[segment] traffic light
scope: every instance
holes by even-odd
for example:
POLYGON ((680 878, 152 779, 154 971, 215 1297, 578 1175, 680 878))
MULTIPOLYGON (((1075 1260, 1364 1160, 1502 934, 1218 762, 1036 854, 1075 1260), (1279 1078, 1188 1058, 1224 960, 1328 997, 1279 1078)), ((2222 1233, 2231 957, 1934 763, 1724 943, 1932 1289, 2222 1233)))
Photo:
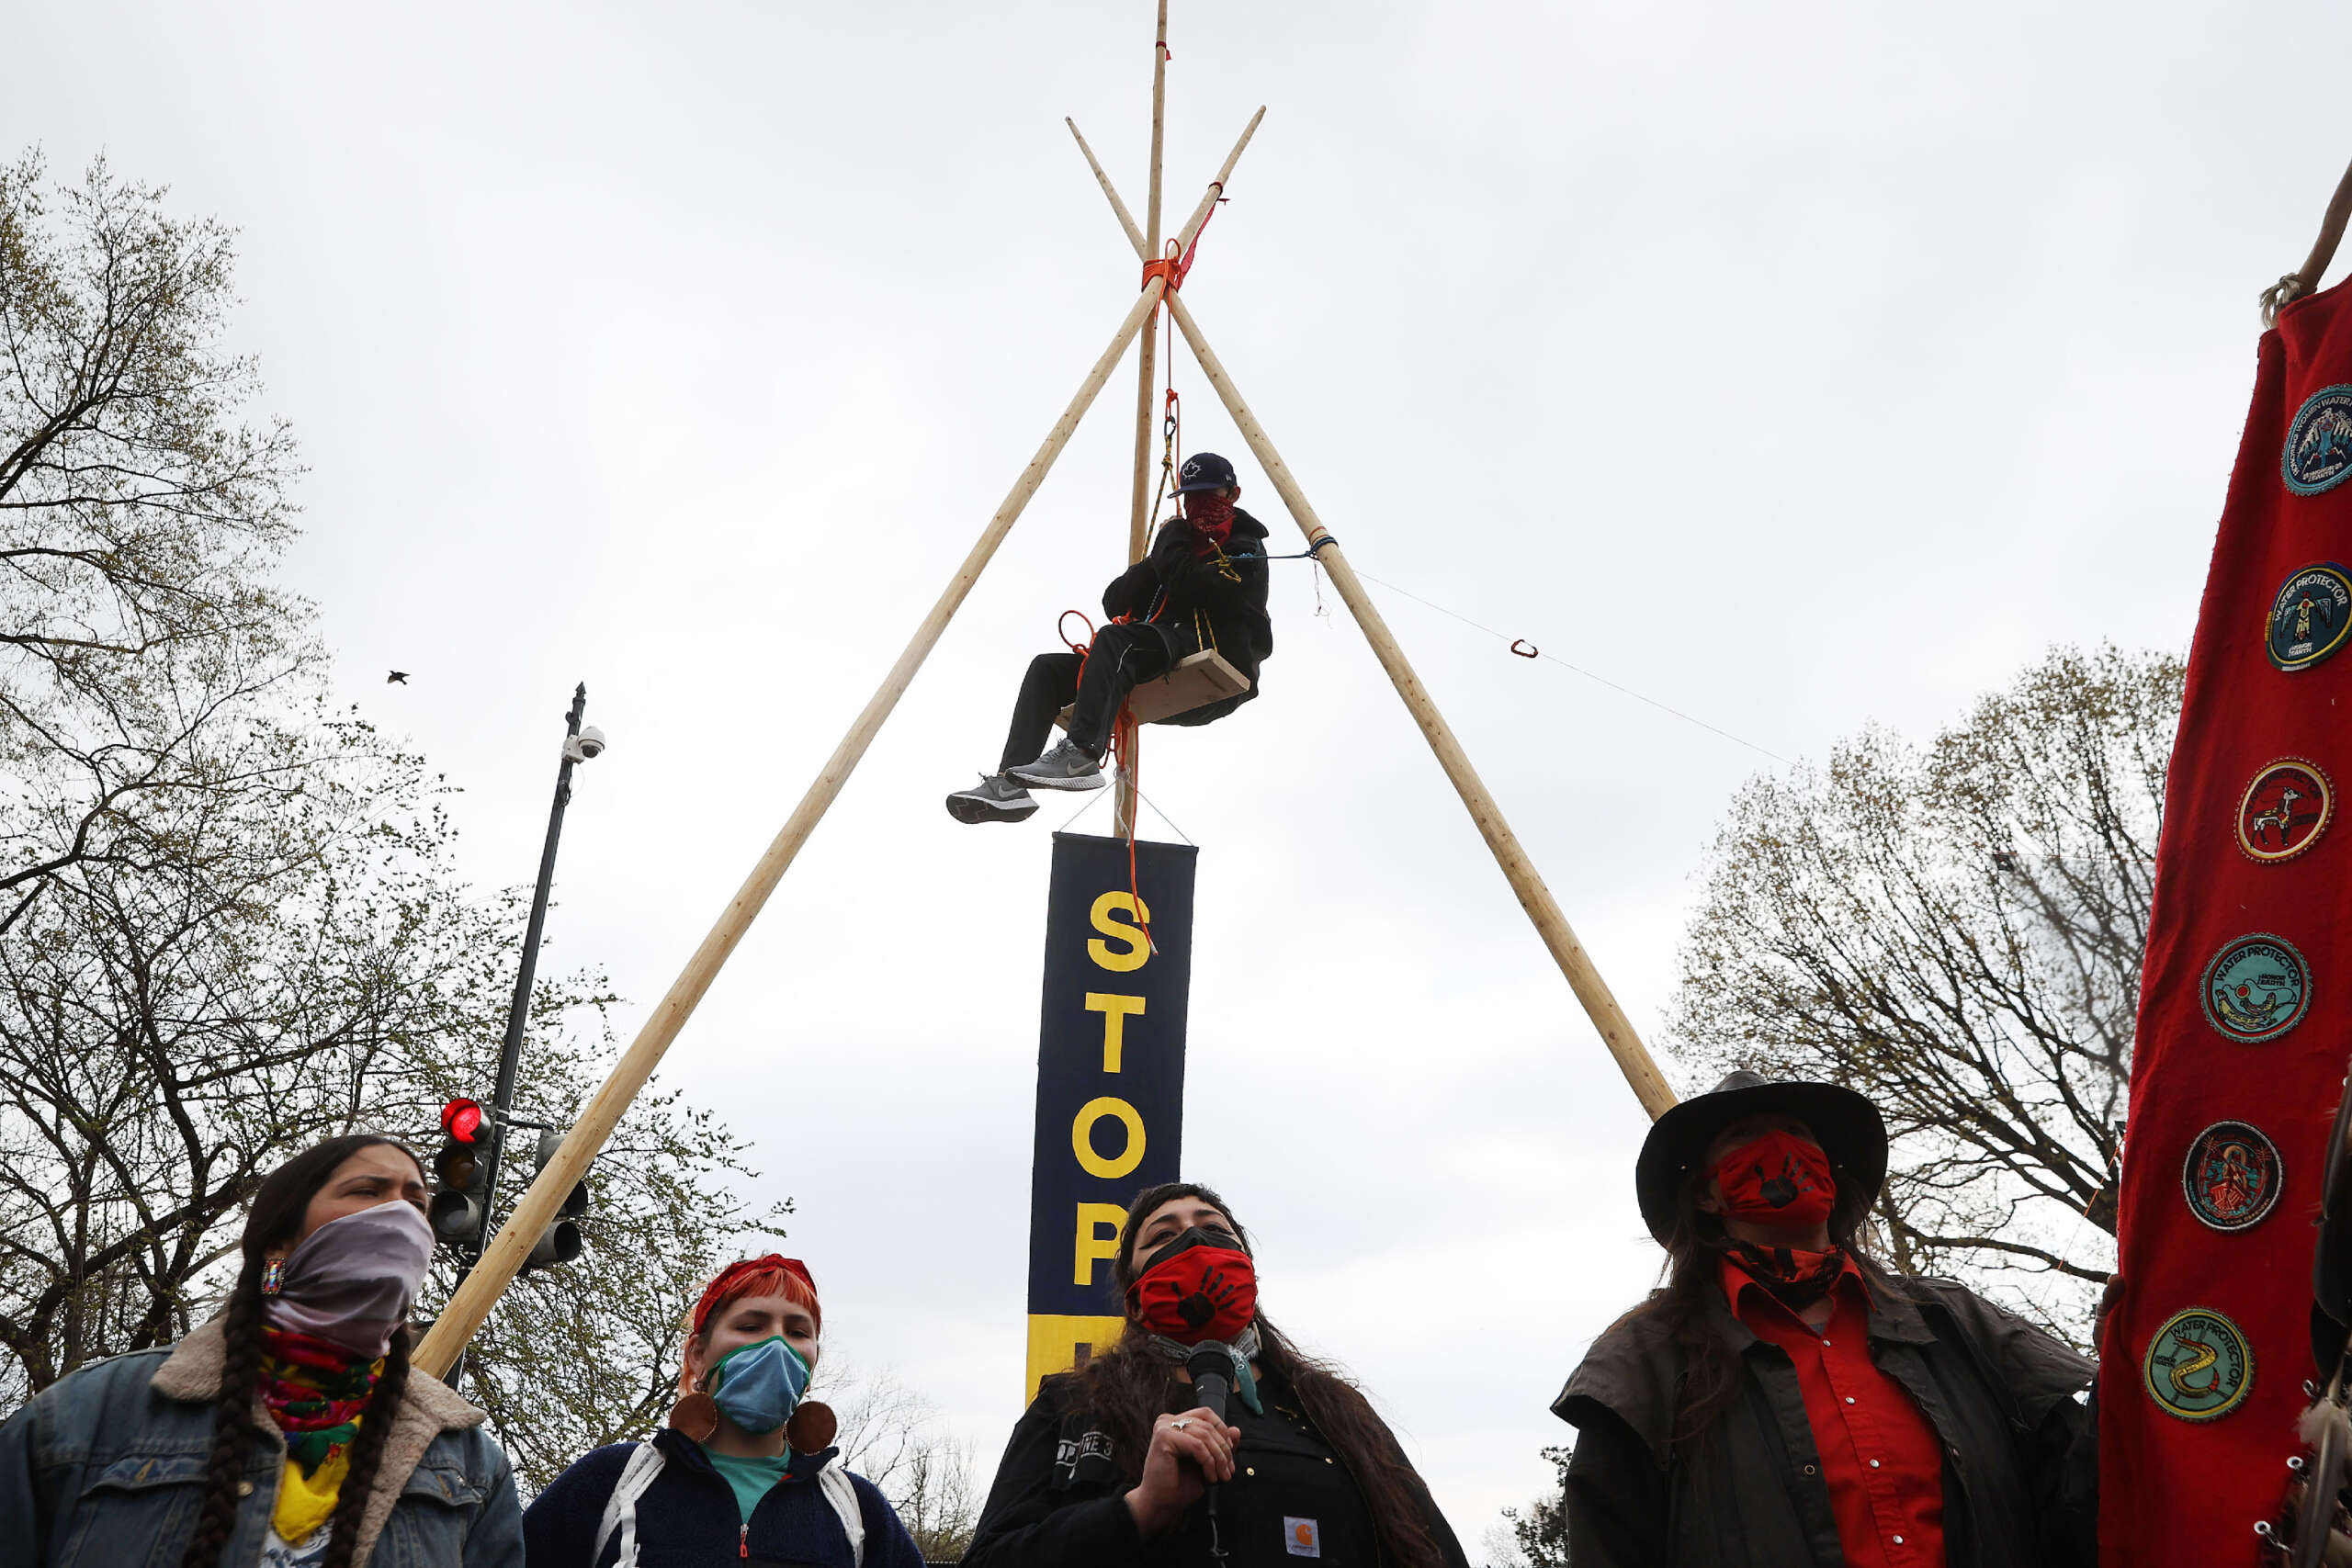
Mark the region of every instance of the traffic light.
POLYGON ((495 1133, 480 1103, 470 1099, 453 1099, 444 1106, 440 1119, 446 1140, 432 1163, 436 1185, 428 1207, 428 1219, 440 1244, 470 1249, 478 1239, 487 1198, 489 1145, 495 1133))
MULTIPOLYGON (((537 1237, 520 1271, 526 1273, 570 1261, 582 1251, 585 1240, 577 1221, 586 1213, 590 1201, 589 1186, 584 1179, 573 1186, 558 1210, 558 1218, 537 1237)), ((563 1140, 563 1132, 545 1129, 539 1134, 534 1156, 535 1172, 545 1170, 563 1140)))

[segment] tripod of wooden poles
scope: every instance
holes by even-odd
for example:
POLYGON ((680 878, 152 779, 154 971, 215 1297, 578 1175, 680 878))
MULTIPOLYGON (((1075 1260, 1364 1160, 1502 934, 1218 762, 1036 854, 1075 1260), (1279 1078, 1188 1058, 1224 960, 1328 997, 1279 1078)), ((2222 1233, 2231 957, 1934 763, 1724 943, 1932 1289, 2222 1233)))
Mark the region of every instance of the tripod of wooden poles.
MULTIPOLYGON (((847 780, 1134 340, 1141 339, 1128 559, 1140 559, 1148 544, 1157 311, 1164 307, 1362 630, 1571 988, 1643 1107, 1655 1119, 1676 1099, 1356 576, 1163 270, 1147 276, 1143 289, 888 674, 630 1044, 460 1285, 413 1355, 415 1364, 439 1377, 454 1364, 641 1089, 847 780)), ((1139 228, 1073 122, 1069 127, 1141 261, 1163 260, 1159 233, 1168 0, 1159 0, 1153 62, 1151 166, 1144 228, 1139 228)), ((1207 220, 1265 112, 1262 106, 1250 119, 1185 223, 1167 246, 1168 255, 1183 256, 1207 220)), ((1134 773, 1124 767, 1114 782, 1117 832, 1132 831, 1136 799, 1134 773)))

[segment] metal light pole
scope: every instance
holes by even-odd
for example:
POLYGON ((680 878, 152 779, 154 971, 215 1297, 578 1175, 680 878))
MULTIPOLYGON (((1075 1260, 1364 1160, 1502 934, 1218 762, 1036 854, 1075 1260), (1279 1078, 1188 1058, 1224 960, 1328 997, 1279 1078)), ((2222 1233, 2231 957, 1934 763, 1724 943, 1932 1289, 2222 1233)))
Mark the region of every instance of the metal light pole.
POLYGON ((567 716, 567 730, 537 879, 519 962, 518 976, 503 1043, 492 1104, 493 1134, 487 1154, 481 1224, 473 1249, 477 1259, 487 1246, 492 1231, 496 1190, 524 1034, 564 815, 571 793, 571 781, 573 764, 602 753, 605 739, 600 730, 581 728, 586 697, 584 682, 578 686, 567 716))

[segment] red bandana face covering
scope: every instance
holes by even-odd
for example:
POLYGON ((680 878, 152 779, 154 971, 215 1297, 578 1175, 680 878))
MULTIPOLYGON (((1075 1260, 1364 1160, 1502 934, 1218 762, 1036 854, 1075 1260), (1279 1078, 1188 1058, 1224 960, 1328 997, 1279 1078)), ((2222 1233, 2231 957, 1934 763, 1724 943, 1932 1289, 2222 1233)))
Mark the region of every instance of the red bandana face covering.
POLYGON ((1254 1321, 1257 1290, 1252 1261, 1227 1233, 1194 1227, 1180 1235, 1127 1290, 1128 1307, 1150 1332, 1189 1345, 1210 1341, 1229 1342, 1254 1321))
POLYGON ((1773 1129, 1730 1151, 1714 1168, 1727 1215, 1756 1224, 1795 1229, 1812 1226, 1828 1218, 1837 1190, 1826 1156, 1816 1145, 1782 1131, 1773 1129))
POLYGON ((1193 491, 1184 497, 1183 515, 1196 535, 1194 553, 1204 559, 1212 554, 1212 547, 1221 549, 1227 545, 1234 520, 1234 503, 1232 499, 1216 491, 1193 491))

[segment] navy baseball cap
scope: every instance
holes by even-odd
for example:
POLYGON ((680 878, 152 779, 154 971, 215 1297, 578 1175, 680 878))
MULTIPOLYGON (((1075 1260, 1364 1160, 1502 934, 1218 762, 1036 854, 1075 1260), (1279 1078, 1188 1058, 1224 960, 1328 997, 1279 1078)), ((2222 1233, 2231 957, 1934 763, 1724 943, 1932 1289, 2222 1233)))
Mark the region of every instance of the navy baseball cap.
POLYGON ((1198 452, 1187 457, 1180 467, 1177 494, 1238 486, 1235 471, 1229 461, 1215 453, 1198 452))

